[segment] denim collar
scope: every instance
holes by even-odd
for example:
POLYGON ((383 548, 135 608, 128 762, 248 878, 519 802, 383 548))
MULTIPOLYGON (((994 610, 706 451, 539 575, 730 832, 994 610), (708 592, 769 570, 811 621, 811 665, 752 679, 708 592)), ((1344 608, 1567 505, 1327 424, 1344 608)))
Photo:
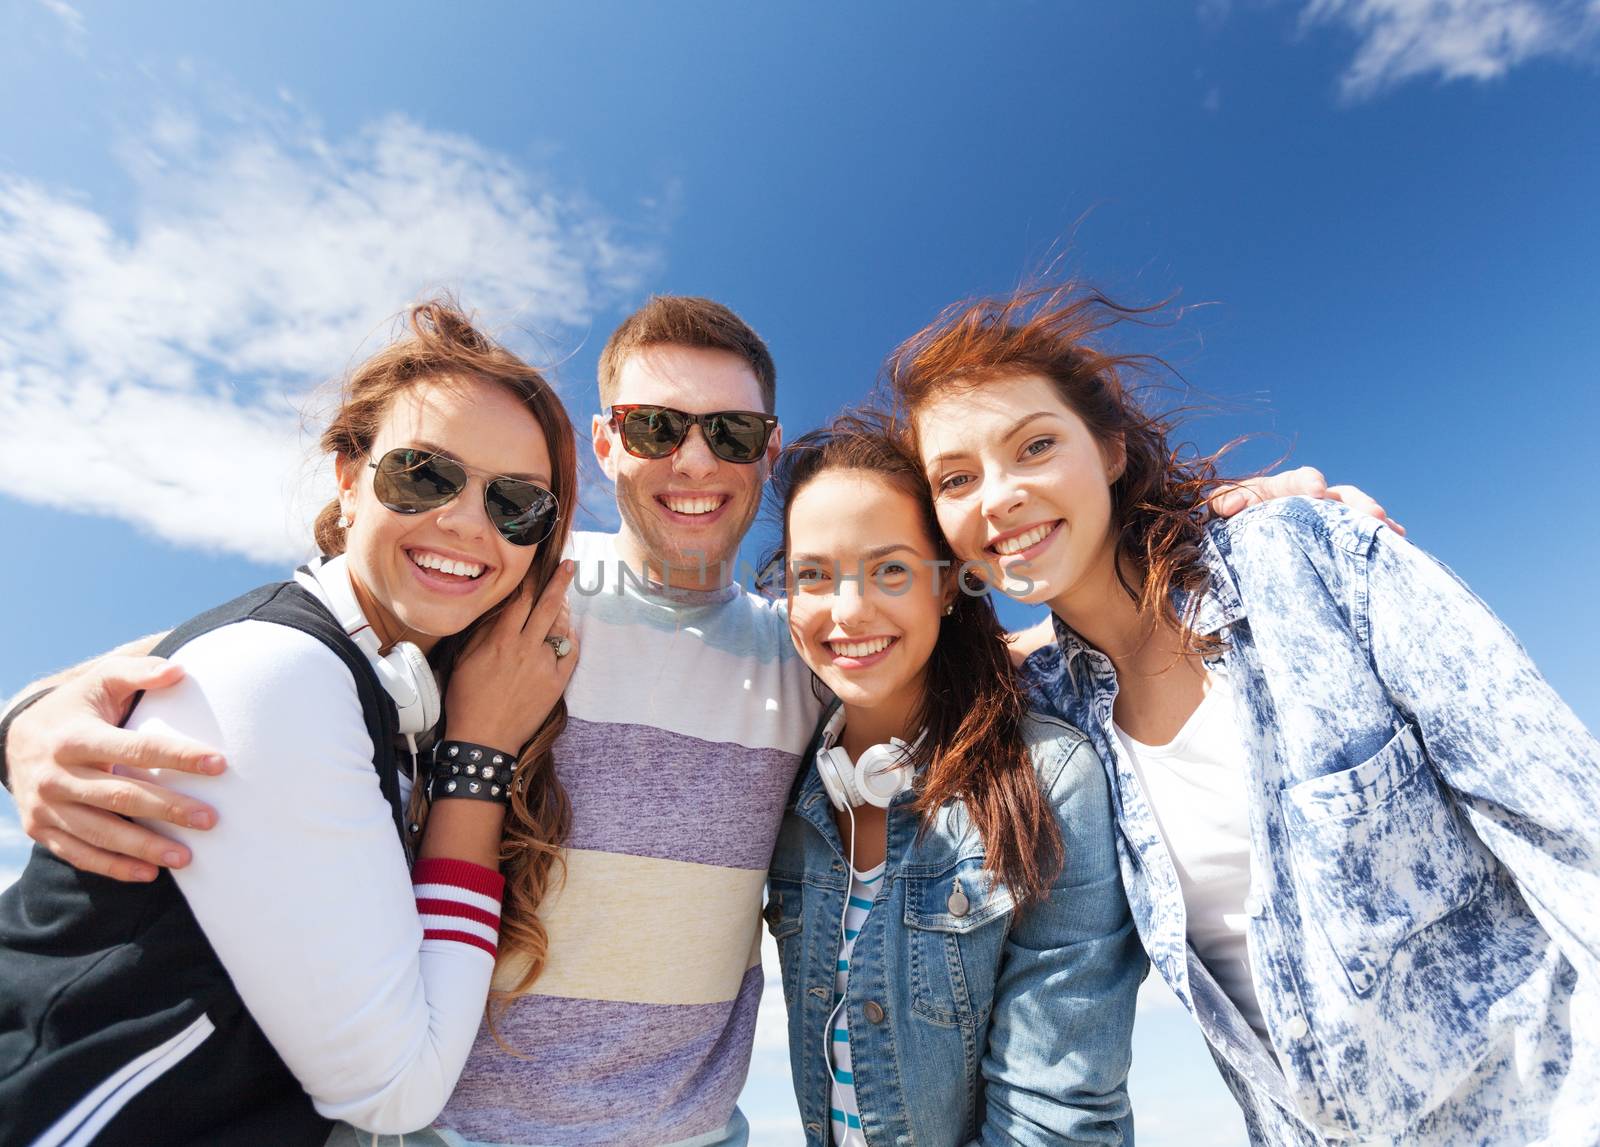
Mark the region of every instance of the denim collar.
MULTIPOLYGON (((1200 636, 1214 636, 1245 617, 1246 612, 1227 557, 1231 546, 1231 538, 1225 527, 1218 526, 1208 530, 1200 546, 1201 559, 1208 572, 1207 585, 1199 593, 1199 601, 1194 603, 1193 632, 1200 636)), ((1181 590, 1174 593, 1174 603, 1180 618, 1186 617, 1193 595, 1181 590)))

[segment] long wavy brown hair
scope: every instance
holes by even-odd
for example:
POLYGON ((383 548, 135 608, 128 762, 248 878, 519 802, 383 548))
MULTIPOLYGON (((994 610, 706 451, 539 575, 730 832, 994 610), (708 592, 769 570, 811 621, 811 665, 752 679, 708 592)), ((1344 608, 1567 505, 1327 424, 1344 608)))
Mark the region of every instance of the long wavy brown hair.
POLYGON ((1211 454, 1188 453, 1171 445, 1182 408, 1161 413, 1148 409, 1133 389, 1132 381, 1171 369, 1154 355, 1113 352, 1100 346, 1106 332, 1126 322, 1149 323, 1165 306, 1127 307, 1079 282, 1023 289, 1009 296, 955 303, 893 351, 885 369, 888 386, 915 449, 916 415, 930 400, 1024 375, 1042 375, 1101 445, 1120 445, 1125 455, 1124 469, 1111 488, 1112 528, 1116 533, 1117 577, 1148 623, 1169 626, 1181 634, 1185 651, 1208 654, 1224 642, 1195 635, 1177 611, 1173 589, 1186 590, 1191 612, 1208 578, 1199 551, 1210 512, 1209 500, 1220 484, 1216 464, 1232 443, 1211 454))
MULTIPOLYGON (((941 805, 962 800, 985 845, 985 868, 1009 889, 1019 907, 1045 896, 1063 861, 1063 845, 1020 728, 1028 705, 1011 665, 1003 631, 987 593, 975 596, 958 588, 928 661, 915 723, 927 731, 912 761, 920 773, 915 804, 926 828, 941 805)), ((867 410, 840 415, 823 428, 805 434, 784 448, 775 465, 770 492, 782 523, 781 549, 765 563, 767 569, 787 568, 789 513, 799 494, 821 474, 843 470, 874 474, 915 501, 927 537, 952 579, 959 565, 939 529, 929 488, 917 459, 896 436, 887 417, 867 410)))
MULTIPOLYGON (((552 489, 562 512, 556 530, 541 544, 524 581, 535 597, 556 571, 566 545, 577 495, 576 450, 572 426, 560 399, 541 373, 479 330, 452 299, 439 298, 408 309, 400 336, 355 368, 341 383, 339 404, 320 441, 327 454, 358 460, 368 457, 380 423, 396 397, 424 381, 499 386, 517 398, 535 418, 544 434, 552 462, 552 489)), ((502 915, 501 960, 528 960, 512 989, 490 993, 491 1018, 495 1005, 528 991, 545 964, 548 938, 536 912, 551 884, 570 825, 570 803, 554 772, 552 745, 565 726, 567 713, 562 699, 519 754, 511 790, 512 799, 501 842, 500 869, 506 880, 506 901, 502 915)), ((439 640, 428 657, 445 689, 457 658, 507 605, 502 601, 459 633, 439 640)), ((343 554, 346 540, 337 499, 322 508, 315 522, 315 539, 324 555, 343 554)), ((428 806, 419 785, 413 790, 409 812, 413 823, 425 825, 428 806)))

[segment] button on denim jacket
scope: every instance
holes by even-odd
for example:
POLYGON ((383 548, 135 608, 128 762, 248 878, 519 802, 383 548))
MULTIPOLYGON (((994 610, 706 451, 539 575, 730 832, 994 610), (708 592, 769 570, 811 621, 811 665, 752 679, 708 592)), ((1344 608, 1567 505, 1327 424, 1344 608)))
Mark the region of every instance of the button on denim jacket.
POLYGON ((1155 969, 1196 1017, 1256 1143, 1597 1144, 1600 1135, 1600 748, 1499 621, 1452 573, 1389 529, 1329 502, 1290 498, 1212 525, 1202 554, 1212 576, 1196 613, 1195 631, 1227 638, 1221 661, 1233 684, 1244 743, 1251 849, 1248 943, 1257 990, 1274 1048, 1263 1047, 1186 942, 1184 905, 1172 860, 1111 722, 1117 682, 1110 662, 1056 621, 1057 646, 1036 652, 1025 666, 1040 702, 1087 733, 1109 769, 1123 875, 1139 931, 1155 969))
MULTIPOLYGON (((1023 728, 1065 844, 1065 863, 1047 898, 1016 914, 1010 892, 982 872, 983 845, 960 803, 944 807, 921 838, 911 792, 898 797, 888 812, 885 878, 852 952, 847 1008, 856 1093, 864 1136, 871 1146, 957 1147, 964 1144, 1117 1144, 1133 1142, 1125 1084, 1137 990, 1147 970, 1118 875, 1106 774, 1083 735, 1050 718, 1029 716, 1023 728)), ((831 805, 813 765, 815 742, 780 832, 770 877, 767 917, 780 953, 795 1089, 809 1147, 829 1142, 830 1075, 823 1051, 830 1026, 848 872, 831 805)))

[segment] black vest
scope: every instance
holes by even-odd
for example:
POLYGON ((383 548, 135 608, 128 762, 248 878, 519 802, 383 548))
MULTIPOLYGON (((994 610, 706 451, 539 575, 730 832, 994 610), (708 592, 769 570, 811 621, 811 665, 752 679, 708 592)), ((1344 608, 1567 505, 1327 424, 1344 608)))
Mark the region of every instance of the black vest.
MULTIPOLYGON (((37 845, 20 880, 0 897, 0 1147, 25 1147, 49 1130, 66 1133, 52 1140, 108 1147, 216 1147, 320 1147, 331 1130, 250 1016, 169 872, 149 884, 127 884, 76 871, 37 845)), ((318 600, 293 582, 265 586, 195 618, 172 632, 154 652, 166 656, 205 632, 245 619, 267 621, 312 634, 340 657, 353 675, 374 749, 374 764, 403 842, 406 838, 400 800, 395 708, 367 660, 318 600)))

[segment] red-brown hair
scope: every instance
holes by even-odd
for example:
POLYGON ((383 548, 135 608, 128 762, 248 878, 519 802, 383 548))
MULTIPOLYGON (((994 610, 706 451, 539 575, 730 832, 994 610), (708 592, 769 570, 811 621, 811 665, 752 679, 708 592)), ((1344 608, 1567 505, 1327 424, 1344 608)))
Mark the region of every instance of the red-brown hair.
MULTIPOLYGON (((562 516, 555 531, 540 546, 525 580, 536 595, 556 572, 567 542, 577 495, 576 450, 571 423, 558 396, 540 372, 478 330, 451 299, 438 299, 410 308, 402 335, 356 367, 342 383, 339 405, 320 440, 325 452, 357 460, 367 458, 384 416, 397 397, 422 382, 474 386, 489 385, 504 388, 528 409, 543 431, 552 463, 552 491, 558 498, 562 516)), ((513 989, 491 996, 503 999, 527 992, 544 965, 549 943, 536 911, 550 884, 571 820, 570 806, 553 768, 552 745, 566 724, 566 704, 560 700, 537 732, 519 754, 501 848, 501 870, 506 879, 506 903, 502 918, 502 957, 517 956, 531 960, 513 989)), ((501 602, 459 633, 439 640, 428 658, 445 686, 460 652, 500 613, 501 602)), ((346 540, 337 499, 320 511, 315 526, 316 544, 327 555, 344 553, 346 540)), ((410 813, 413 823, 424 824, 428 808, 418 785, 413 793, 410 813)))
POLYGON ((1175 416, 1148 411, 1129 387, 1130 379, 1166 365, 1152 355, 1114 353, 1097 347, 1103 333, 1125 322, 1147 322, 1160 307, 1128 308, 1081 284, 1067 284, 1022 290, 1010 296, 957 303, 894 350, 885 369, 889 387, 914 442, 917 411, 937 397, 1024 375, 1042 375, 1102 445, 1120 445, 1125 457, 1123 470, 1110 489, 1119 581, 1150 623, 1164 622, 1184 634, 1187 649, 1211 653, 1220 641, 1193 636, 1176 611, 1172 590, 1199 591, 1207 579, 1199 552, 1209 514, 1208 499, 1219 484, 1215 466, 1222 452, 1191 456, 1169 446, 1175 416), (1139 574, 1137 585, 1126 576, 1130 567, 1139 574))
MULTIPOLYGON (((914 722, 927 731, 913 759, 920 772, 915 806, 926 826, 941 806, 960 799, 985 845, 985 868, 1007 886, 1019 906, 1045 896, 1063 861, 1063 845, 1021 731, 1027 703, 1011 665, 1003 632, 987 594, 976 596, 957 590, 927 664, 922 698, 914 722)), ((893 434, 887 419, 867 411, 839 415, 824 428, 803 435, 780 453, 770 487, 782 521, 782 549, 766 567, 790 553, 789 512, 799 494, 821 474, 841 470, 871 473, 907 495, 917 504, 924 530, 952 578, 959 565, 939 529, 930 492, 917 459, 893 434)))

